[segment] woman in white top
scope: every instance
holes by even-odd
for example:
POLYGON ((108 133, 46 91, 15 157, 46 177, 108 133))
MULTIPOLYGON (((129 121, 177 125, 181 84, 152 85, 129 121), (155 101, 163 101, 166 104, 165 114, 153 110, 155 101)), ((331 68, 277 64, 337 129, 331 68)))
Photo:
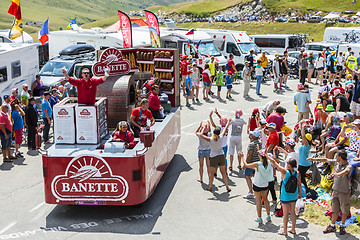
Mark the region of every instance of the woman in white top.
POLYGON ((226 186, 227 191, 230 192, 231 190, 228 184, 228 181, 226 173, 225 162, 225 157, 222 148, 222 141, 225 134, 228 128, 231 119, 228 119, 227 123, 225 127, 221 133, 221 127, 216 127, 213 132, 213 136, 209 137, 204 134, 205 129, 202 129, 200 136, 203 139, 209 142, 210 142, 210 163, 211 175, 210 175, 208 191, 212 191, 212 188, 214 176, 216 171, 216 167, 219 166, 222 177, 224 182, 226 186))
POLYGON ((321 84, 323 80, 324 66, 325 59, 322 57, 321 53, 318 53, 318 57, 315 62, 315 66, 317 73, 316 81, 315 84, 317 84, 318 80, 319 76, 320 78, 320 84, 321 84))
POLYGON ((259 154, 260 161, 249 164, 245 161, 243 153, 240 154, 243 163, 245 168, 250 168, 255 169, 255 173, 253 183, 253 189, 255 196, 256 202, 257 218, 254 220, 259 223, 262 223, 263 221, 261 217, 261 211, 262 207, 261 200, 263 200, 267 215, 266 219, 268 223, 271 221, 270 212, 270 207, 268 199, 268 190, 269 182, 273 181, 273 169, 271 165, 265 156, 259 154))
POLYGON ((210 180, 210 171, 211 173, 210 166, 210 143, 200 137, 200 133, 204 128, 204 134, 207 136, 211 136, 210 132, 211 130, 209 122, 205 123, 202 122, 196 131, 196 134, 199 139, 198 153, 199 163, 199 172, 200 178, 198 181, 203 184, 203 178, 204 158, 206 162, 207 172, 209 178, 210 180))

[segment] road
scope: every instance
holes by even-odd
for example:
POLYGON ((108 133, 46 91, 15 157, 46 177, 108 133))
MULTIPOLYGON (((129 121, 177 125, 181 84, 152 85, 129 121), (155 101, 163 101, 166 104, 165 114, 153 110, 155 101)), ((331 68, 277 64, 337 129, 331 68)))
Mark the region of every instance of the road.
MULTIPOLYGON (((272 93, 272 84, 268 83, 262 86, 263 97, 256 97, 254 86, 249 93, 255 99, 247 100, 242 99, 243 84, 234 85, 233 99, 220 102, 213 97, 210 102, 192 105, 190 108, 182 107, 181 117, 182 131, 181 140, 177 153, 166 171, 153 196, 140 206, 133 207, 87 206, 58 206, 45 204, 43 186, 41 156, 35 151, 25 153, 25 159, 15 160, 13 164, 5 163, 0 166, 0 210, 1 214, 0 227, 0 239, 56 239, 84 239, 88 240, 97 239, 285 239, 277 234, 282 225, 282 219, 272 216, 273 222, 260 226, 253 221, 256 216, 254 201, 243 199, 247 192, 246 183, 242 172, 235 171, 228 175, 232 191, 228 194, 221 179, 215 179, 215 189, 212 193, 205 191, 207 184, 198 183, 197 137, 193 134, 200 122, 208 118, 209 111, 217 107, 220 114, 232 118, 236 109, 243 109, 246 121, 254 107, 261 107, 271 100, 279 99, 288 112, 285 117, 288 126, 294 126, 297 118, 292 98, 298 80, 289 80, 290 89, 280 94, 272 93)), ((294 239, 326 239, 322 233, 323 228, 307 222, 300 217, 297 226, 298 235, 294 239)), ((244 131, 243 142, 243 147, 245 150, 249 142, 244 131)), ((314 102, 318 86, 310 85, 315 88, 312 92, 314 102)), ((339 235, 328 234, 327 239, 337 239, 339 235)), ((348 233, 343 239, 358 239, 348 233)), ((27 148, 22 147, 22 151, 26 152, 27 148)), ((224 88, 221 96, 225 96, 224 88)), ((184 106, 186 101, 182 100, 184 106)))

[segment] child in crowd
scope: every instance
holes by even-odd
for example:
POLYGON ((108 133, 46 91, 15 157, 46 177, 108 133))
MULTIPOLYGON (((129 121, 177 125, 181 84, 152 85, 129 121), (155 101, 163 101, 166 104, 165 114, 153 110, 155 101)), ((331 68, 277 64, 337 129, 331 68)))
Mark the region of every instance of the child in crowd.
POLYGON ((218 88, 217 93, 217 99, 221 100, 220 94, 222 86, 224 86, 225 85, 224 80, 224 72, 222 68, 220 68, 222 67, 218 68, 218 70, 216 74, 216 80, 217 90, 218 88))
POLYGON ((196 63, 193 63, 192 65, 192 69, 193 73, 191 75, 191 96, 194 104, 195 100, 199 103, 198 94, 199 96, 199 88, 200 72, 198 68, 197 67, 196 63))
POLYGON ((231 94, 232 84, 233 78, 232 80, 232 75, 229 71, 228 74, 227 73, 226 78, 227 91, 226 98, 228 99, 232 99, 231 94))
POLYGON ((186 80, 185 82, 186 98, 186 106, 189 107, 190 107, 189 99, 191 92, 191 76, 193 72, 192 71, 188 71, 187 74, 186 80))

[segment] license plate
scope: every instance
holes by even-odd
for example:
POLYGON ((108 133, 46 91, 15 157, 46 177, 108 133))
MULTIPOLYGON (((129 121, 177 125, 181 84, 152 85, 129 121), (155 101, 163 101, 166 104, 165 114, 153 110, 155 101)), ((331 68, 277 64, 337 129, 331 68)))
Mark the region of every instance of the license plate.
POLYGON ((78 205, 106 205, 106 201, 75 201, 75 204, 78 205))

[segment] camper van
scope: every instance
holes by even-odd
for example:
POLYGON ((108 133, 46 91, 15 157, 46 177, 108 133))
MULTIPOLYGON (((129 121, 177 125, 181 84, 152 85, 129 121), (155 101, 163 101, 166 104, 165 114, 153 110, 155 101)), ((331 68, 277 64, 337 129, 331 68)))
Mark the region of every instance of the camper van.
POLYGON ((344 44, 340 44, 338 47, 338 52, 347 52, 349 47, 351 48, 351 51, 353 51, 356 58, 360 56, 360 43, 348 43, 344 44))
POLYGON ((323 40, 325 42, 342 43, 340 42, 353 43, 360 43, 360 27, 330 27, 326 28, 324 33, 323 40))
POLYGON ((269 34, 267 35, 251 35, 252 40, 253 40, 258 47, 267 51, 271 54, 277 53, 282 54, 285 50, 290 51, 295 51, 300 50, 301 47, 304 47, 304 42, 301 36, 296 35, 282 34, 269 34))
POLYGON ((0 43, 0 92, 1 98, 6 94, 11 94, 11 90, 14 88, 22 89, 22 84, 28 84, 30 87, 33 80, 34 82, 35 77, 39 70, 39 66, 38 49, 36 44, 16 43, 0 43))
POLYGON ((19 37, 12 40, 9 39, 9 31, 11 30, 0 30, 0 43, 32 43, 34 42, 33 39, 27 32, 23 31, 23 35, 19 37))
POLYGON ((215 57, 215 60, 219 62, 219 66, 225 66, 227 61, 225 58, 216 46, 212 37, 207 33, 203 31, 198 30, 194 30, 194 34, 186 35, 189 31, 189 29, 178 29, 160 28, 161 36, 160 38, 161 42, 161 46, 165 48, 178 48, 181 54, 186 56, 192 55, 194 59, 195 59, 200 70, 204 69, 205 63, 210 62, 211 55, 215 57))
MULTIPOLYGON (((105 30, 101 28, 97 28, 87 29, 78 28, 77 30, 72 30, 54 31, 49 33, 49 55, 50 59, 59 55, 59 52, 63 49, 69 46, 79 44, 87 44, 93 46, 97 50, 103 50, 110 47, 123 47, 123 37, 120 31, 109 30, 105 30)), ((137 27, 132 30, 133 45, 134 47, 149 46, 151 43, 148 27, 137 27)))
POLYGON ((245 31, 220 30, 212 29, 200 29, 206 32, 211 36, 212 36, 217 47, 228 60, 230 54, 234 54, 234 60, 237 70, 239 71, 243 69, 245 61, 245 56, 248 55, 250 50, 253 49, 257 55, 261 50, 252 40, 245 31))

